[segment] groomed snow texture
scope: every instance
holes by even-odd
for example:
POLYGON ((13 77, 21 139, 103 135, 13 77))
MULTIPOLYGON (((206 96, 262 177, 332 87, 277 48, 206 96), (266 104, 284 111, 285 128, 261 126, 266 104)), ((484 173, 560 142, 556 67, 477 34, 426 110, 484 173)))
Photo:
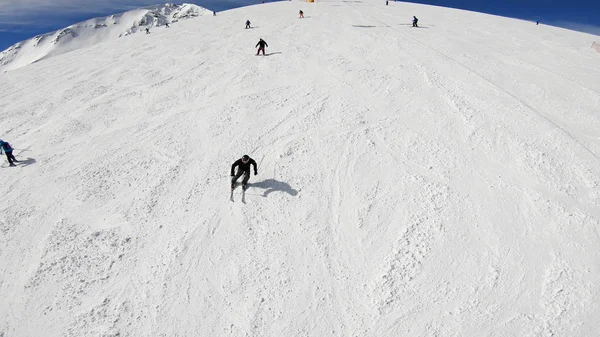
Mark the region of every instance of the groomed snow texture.
POLYGON ((12 169, 2 157, 0 219, 0 336, 476 336, 600 336, 600 54, 591 48, 594 36, 528 22, 445 8, 403 3, 364 0, 358 1, 281 2, 256 5, 183 21, 170 27, 132 35, 44 60, 0 75, 0 137, 12 144, 20 164, 12 169), (230 163, 247 153, 260 164, 243 201, 240 187, 229 201, 230 163), (254 56, 259 37, 268 41, 267 56, 254 56), (419 17, 420 28, 411 28, 412 15, 419 17), (248 18, 255 28, 243 29, 248 18))

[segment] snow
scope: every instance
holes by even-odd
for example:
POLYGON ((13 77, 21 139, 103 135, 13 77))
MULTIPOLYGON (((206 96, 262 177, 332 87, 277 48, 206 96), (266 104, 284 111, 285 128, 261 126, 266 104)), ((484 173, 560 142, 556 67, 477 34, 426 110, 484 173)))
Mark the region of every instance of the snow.
POLYGON ((100 18, 95 18, 49 33, 37 36, 28 40, 19 42, 0 53, 0 72, 14 70, 35 62, 82 48, 87 48, 103 42, 112 40, 138 32, 145 32, 145 28, 157 28, 183 20, 209 14, 213 12, 196 5, 190 4, 177 5, 168 3, 166 4, 137 9, 122 13, 100 18))
POLYGON ((0 221, 0 336, 597 336, 600 330, 600 133, 600 54, 590 47, 596 36, 518 20, 432 6, 365 0, 358 2, 276 2, 241 8, 178 23, 169 29, 154 29, 150 35, 136 34, 60 55, 0 75, 0 137, 15 146, 15 156, 26 164, 2 170, 0 221), (239 188, 229 202, 230 163, 247 153, 259 163, 258 176, 252 176, 244 205, 239 188), (254 56, 257 39, 266 39, 268 57, 254 56), (422 28, 409 27, 412 16, 416 15, 422 28), (243 29, 248 18, 256 28, 243 29), (306 18, 296 17, 301 8, 306 18))

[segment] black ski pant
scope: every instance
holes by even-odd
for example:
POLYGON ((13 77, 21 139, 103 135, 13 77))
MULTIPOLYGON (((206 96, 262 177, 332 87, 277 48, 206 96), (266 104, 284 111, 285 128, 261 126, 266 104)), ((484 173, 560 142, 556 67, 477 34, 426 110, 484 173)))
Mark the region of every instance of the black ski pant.
POLYGON ((14 162, 18 162, 12 153, 13 152, 5 152, 7 158, 10 165, 14 165, 13 161, 14 162))
POLYGON ((234 185, 239 178, 240 176, 244 175, 244 177, 242 181, 242 185, 246 185, 250 177, 250 170, 245 171, 240 169, 238 169, 236 175, 232 177, 231 184, 234 185))

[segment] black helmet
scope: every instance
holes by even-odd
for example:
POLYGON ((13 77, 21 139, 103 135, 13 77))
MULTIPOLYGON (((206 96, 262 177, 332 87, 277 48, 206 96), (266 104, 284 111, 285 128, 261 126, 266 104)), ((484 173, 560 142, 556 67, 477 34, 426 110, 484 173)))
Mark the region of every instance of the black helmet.
POLYGON ((247 155, 243 155, 242 157, 242 161, 245 163, 249 161, 250 157, 247 155))

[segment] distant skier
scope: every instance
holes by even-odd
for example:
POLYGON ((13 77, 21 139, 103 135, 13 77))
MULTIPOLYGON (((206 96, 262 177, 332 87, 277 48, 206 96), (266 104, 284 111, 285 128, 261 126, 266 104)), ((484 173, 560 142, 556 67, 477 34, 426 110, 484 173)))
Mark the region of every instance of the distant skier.
POLYGON ((268 44, 261 38, 260 37, 259 41, 255 47, 259 47, 256 55, 259 55, 262 50, 263 55, 265 55, 265 47, 268 47, 268 44))
POLYGON ((236 160, 232 165, 231 170, 231 187, 232 191, 235 186, 236 181, 238 180, 240 176, 244 175, 242 182, 242 189, 245 190, 247 189, 247 184, 250 177, 250 170, 251 164, 254 168, 254 175, 257 175, 257 165, 254 159, 250 158, 248 155, 244 155, 241 159, 236 160), (238 167, 237 173, 234 173, 236 167, 238 167))
POLYGON ((251 28, 251 22, 248 20, 247 19, 245 29, 247 29, 251 28))
POLYGON ((216 16, 216 11, 213 11, 213 16, 216 16))
POLYGON ((150 32, 149 28, 145 28, 146 34, 150 34, 150 32))
POLYGON ((388 4, 388 0, 386 0, 386 7, 388 4))
POLYGON ((169 23, 165 23, 166 28, 169 28, 169 23))
POLYGON ((299 18, 304 18, 303 12, 301 9, 299 12, 299 18))
POLYGON ((0 139, 0 155, 1 155, 3 150, 8 160, 10 166, 17 166, 13 163, 15 162, 19 162, 14 156, 12 153, 13 149, 9 143, 4 141, 0 139))
POLYGON ((537 19, 536 20, 536 25, 539 25, 539 21, 541 20, 537 19))
POLYGON ((418 27, 418 18, 415 17, 417 16, 413 16, 413 25, 411 26, 416 27, 418 27))

